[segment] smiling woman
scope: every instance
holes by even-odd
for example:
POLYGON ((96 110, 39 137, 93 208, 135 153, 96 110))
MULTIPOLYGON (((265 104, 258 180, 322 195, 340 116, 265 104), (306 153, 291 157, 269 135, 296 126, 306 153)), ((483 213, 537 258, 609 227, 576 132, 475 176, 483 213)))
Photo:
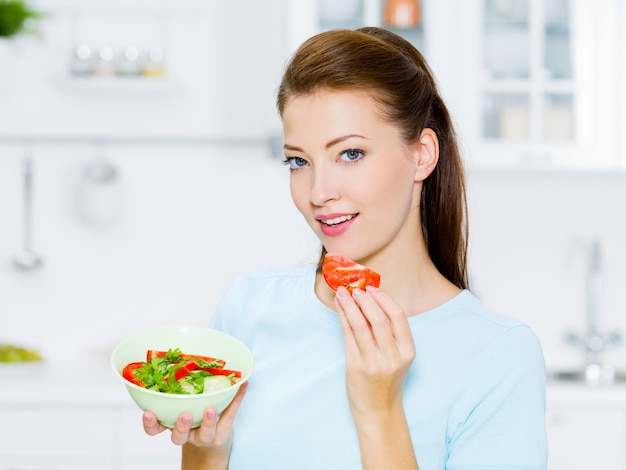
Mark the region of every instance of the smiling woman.
MULTIPOLYGON (((464 173, 450 116, 438 92, 433 75, 418 50, 397 35, 376 27, 356 30, 332 30, 312 37, 297 50, 283 76, 277 100, 284 131, 284 150, 293 202, 323 246, 317 265, 279 269, 264 269, 244 274, 230 286, 212 319, 212 326, 238 338, 252 349, 257 366, 246 393, 243 389, 218 419, 216 409, 207 409, 200 428, 190 430, 190 417, 183 412, 171 431, 172 442, 182 445, 183 469, 292 469, 295 461, 300 469, 418 469, 500 468, 542 470, 546 469, 545 398, 545 371, 540 343, 527 325, 494 312, 478 301, 468 289, 466 260, 467 238, 464 173), (380 278, 380 284, 354 286, 350 275, 331 287, 323 277, 322 263, 327 253, 354 260, 351 268, 380 278)), ((152 413, 144 413, 144 428, 149 435, 164 431, 152 413)))

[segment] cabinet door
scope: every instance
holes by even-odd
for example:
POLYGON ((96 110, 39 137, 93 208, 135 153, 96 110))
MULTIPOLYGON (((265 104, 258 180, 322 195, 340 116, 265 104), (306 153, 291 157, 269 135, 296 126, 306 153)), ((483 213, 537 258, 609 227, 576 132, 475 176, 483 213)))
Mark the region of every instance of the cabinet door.
POLYGON ((122 468, 135 469, 139 470, 144 468, 156 470, 177 468, 180 466, 181 448, 171 443, 171 433, 167 431, 156 436, 148 436, 143 430, 141 422, 141 410, 120 410, 115 413, 116 427, 115 439, 116 443, 116 454, 122 463, 122 468))
POLYGON ((107 410, 83 409, 76 407, 54 408, 14 407, 0 407, 0 465, 13 469, 66 469, 103 470, 112 468, 114 448, 113 439, 113 422, 112 413, 107 410))
POLYGON ((614 95, 618 89, 618 29, 616 0, 605 0, 597 3, 574 0, 473 0, 462 4, 457 11, 465 19, 466 25, 457 17, 457 24, 464 37, 470 38, 459 58, 468 73, 460 76, 456 91, 464 96, 459 118, 461 130, 468 143, 469 161, 479 166, 520 166, 606 168, 618 164, 618 105, 614 95))
POLYGON ((582 409, 571 407, 553 407, 547 414, 547 424, 549 451, 549 460, 548 469, 553 470, 586 470, 590 469, 621 470, 626 469, 626 459, 624 452, 626 437, 626 430, 624 414, 620 409, 582 409))

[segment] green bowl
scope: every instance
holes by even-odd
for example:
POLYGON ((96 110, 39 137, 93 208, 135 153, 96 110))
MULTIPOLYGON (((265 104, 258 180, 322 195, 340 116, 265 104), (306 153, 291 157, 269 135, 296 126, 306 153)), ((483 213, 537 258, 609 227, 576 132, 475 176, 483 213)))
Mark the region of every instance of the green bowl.
POLYGON ((167 326, 152 329, 130 336, 117 345, 111 356, 111 365, 116 375, 126 387, 134 402, 144 411, 149 410, 155 414, 160 423, 168 427, 173 428, 180 414, 187 411, 193 415, 193 428, 200 425, 204 411, 209 407, 215 407, 220 414, 232 401, 241 385, 249 379, 254 367, 254 362, 252 354, 248 347, 239 340, 223 332, 205 327, 185 326, 167 326), (165 350, 179 348, 183 353, 216 357, 226 361, 226 368, 242 371, 242 377, 236 384, 224 389, 198 394, 187 395, 164 393, 145 389, 130 382, 122 377, 122 370, 128 363, 146 360, 147 349, 165 350))

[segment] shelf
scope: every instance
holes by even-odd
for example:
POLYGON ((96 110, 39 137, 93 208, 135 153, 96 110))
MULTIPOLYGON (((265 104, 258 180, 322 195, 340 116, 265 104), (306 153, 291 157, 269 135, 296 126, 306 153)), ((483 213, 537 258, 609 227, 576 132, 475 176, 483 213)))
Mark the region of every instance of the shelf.
POLYGON ((78 77, 66 76, 58 79, 58 85, 64 91, 69 92, 99 94, 130 94, 134 95, 139 94, 171 94, 182 90, 181 84, 176 80, 172 78, 130 77, 78 77))

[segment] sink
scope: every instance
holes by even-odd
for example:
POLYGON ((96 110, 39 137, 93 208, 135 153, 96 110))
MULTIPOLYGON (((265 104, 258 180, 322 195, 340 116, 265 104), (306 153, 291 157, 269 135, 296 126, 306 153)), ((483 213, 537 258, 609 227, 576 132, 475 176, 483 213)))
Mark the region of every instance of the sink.
POLYGON ((561 370, 549 371, 546 379, 557 382, 582 383, 592 386, 603 385, 609 385, 619 383, 626 383, 626 371, 616 371, 612 366, 608 365, 589 364, 583 369, 561 370))

